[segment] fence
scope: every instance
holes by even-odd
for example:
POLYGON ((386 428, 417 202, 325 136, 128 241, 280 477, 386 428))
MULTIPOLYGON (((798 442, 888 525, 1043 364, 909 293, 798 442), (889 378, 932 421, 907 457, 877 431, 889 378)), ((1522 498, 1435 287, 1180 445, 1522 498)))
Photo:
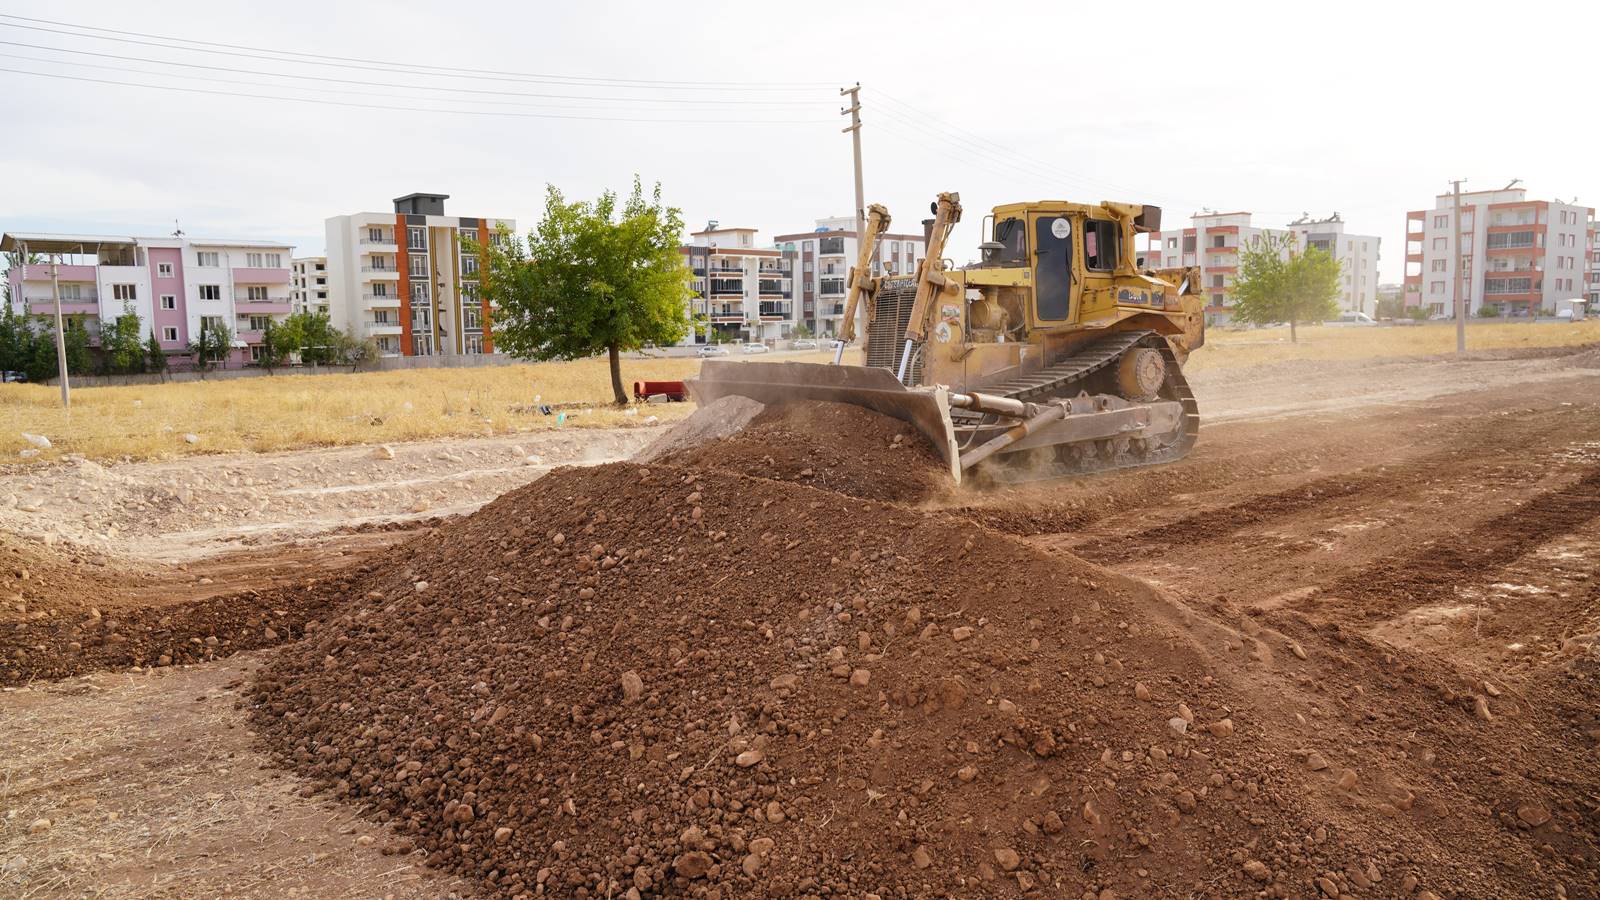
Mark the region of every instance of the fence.
MULTIPOLYGON (((172 370, 164 374, 88 375, 71 376, 70 382, 73 387, 94 387, 156 384, 170 382, 216 381, 267 376, 290 376, 421 369, 428 368, 466 368, 511 365, 522 361, 500 354, 464 354, 453 355, 381 357, 355 366, 284 366, 268 371, 258 366, 230 369, 194 370, 175 365, 172 370)), ((56 384, 54 378, 44 384, 56 384)))

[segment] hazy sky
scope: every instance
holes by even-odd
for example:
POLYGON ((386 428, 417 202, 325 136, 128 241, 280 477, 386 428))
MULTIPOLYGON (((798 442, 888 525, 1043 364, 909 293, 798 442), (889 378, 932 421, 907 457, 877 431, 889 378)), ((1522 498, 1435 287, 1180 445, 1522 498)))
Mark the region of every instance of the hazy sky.
POLYGON ((515 217, 525 230, 541 211, 546 182, 576 197, 627 186, 634 173, 660 183, 692 229, 711 218, 772 233, 809 229, 817 216, 848 215, 853 205, 849 137, 840 133, 838 85, 862 83, 867 199, 889 205, 898 229, 915 230, 937 190, 959 190, 969 213, 948 256, 969 259, 985 209, 1021 199, 1122 200, 1162 204, 1170 227, 1200 208, 1255 211, 1259 225, 1340 211, 1351 230, 1383 237, 1382 279, 1400 279, 1405 210, 1427 206, 1454 176, 1481 190, 1521 177, 1534 197, 1599 200, 1592 47, 1600 16, 1593 3, 1435 4, 1162 3, 672 3, 202 2, 40 4, 0 0, 0 13, 148 35, 70 36, 77 28, 1 16, 0 76, 0 229, 165 234, 176 217, 190 235, 284 239, 318 253, 325 216, 391 208, 390 198, 416 190, 449 193, 448 213, 515 217), (132 83, 317 100, 323 104, 133 87, 132 83), (394 71, 389 62, 500 72, 452 78, 439 71, 394 71), (235 45, 198 52, 165 46, 171 38, 235 45), (341 66, 282 56, 282 50, 346 58, 341 66), (648 123, 531 117, 536 115, 684 120, 648 123), (37 77, 16 70, 98 81, 37 77))

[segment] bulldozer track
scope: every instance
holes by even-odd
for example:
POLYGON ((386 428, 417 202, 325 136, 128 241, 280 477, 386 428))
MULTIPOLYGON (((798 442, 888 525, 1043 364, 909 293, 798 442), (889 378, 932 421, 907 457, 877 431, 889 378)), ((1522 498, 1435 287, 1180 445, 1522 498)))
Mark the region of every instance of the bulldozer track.
MULTIPOLYGON (((1069 461, 1059 459, 1051 465, 1012 470, 1004 466, 991 466, 987 476, 998 483, 1017 484, 1160 464, 1175 461, 1188 454, 1198 439, 1199 427, 1198 405, 1169 343, 1155 331, 1114 332, 1091 343, 1082 352, 1035 373, 983 388, 981 392, 1027 401, 1071 396, 1076 385, 1095 373, 1114 363, 1125 353, 1138 346, 1149 346, 1160 351, 1166 363, 1166 378, 1161 393, 1162 399, 1180 402, 1183 408, 1182 423, 1176 440, 1159 448, 1140 453, 1125 453, 1110 457, 1069 461)), ((952 410, 952 418, 957 426, 982 424, 984 416, 952 410)))

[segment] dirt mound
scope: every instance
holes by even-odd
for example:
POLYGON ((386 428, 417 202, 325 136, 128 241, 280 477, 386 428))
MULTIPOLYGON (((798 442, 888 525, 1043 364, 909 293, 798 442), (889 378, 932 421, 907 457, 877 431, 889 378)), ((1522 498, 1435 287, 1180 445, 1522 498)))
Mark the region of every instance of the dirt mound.
POLYGON ((255 685, 256 726, 291 766, 392 824, 433 864, 480 876, 488 893, 629 896, 1009 895, 1039 887, 1070 896, 1109 889, 1119 896, 1149 896, 1165 885, 1232 897, 1313 867, 1402 870, 1409 860, 1392 845, 1358 848, 1318 825, 1299 765, 1287 765, 1206 647, 1244 648, 1240 636, 1166 604, 1147 587, 1066 557, 1052 557, 957 519, 729 473, 617 464, 555 473, 404 549, 404 563, 356 585, 352 603, 280 656, 255 685))
POLYGON ((147 580, 142 573, 126 572, 123 565, 114 565, 99 554, 70 546, 60 550, 24 541, 8 535, 0 535, 0 626, 17 622, 34 622, 82 613, 95 605, 114 603, 147 580))
POLYGON ((186 664, 221 658, 241 651, 273 646, 298 639, 315 626, 317 617, 346 600, 360 575, 352 573, 295 586, 261 591, 253 590, 174 603, 126 607, 116 604, 93 607, 93 595, 88 595, 80 613, 9 625, 0 630, 0 684, 14 684, 40 679, 57 679, 105 669, 186 664))
POLYGON ((690 450, 712 441, 726 438, 738 432, 765 409, 765 405, 746 397, 730 395, 698 408, 687 418, 676 424, 633 457, 637 462, 651 462, 676 451, 690 450))
POLYGON ((660 454, 655 461, 700 471, 716 469, 780 481, 792 481, 857 498, 914 503, 927 499, 948 487, 948 476, 940 459, 921 434, 906 423, 855 405, 838 403, 802 402, 771 406, 748 420, 748 424, 727 436, 660 454))

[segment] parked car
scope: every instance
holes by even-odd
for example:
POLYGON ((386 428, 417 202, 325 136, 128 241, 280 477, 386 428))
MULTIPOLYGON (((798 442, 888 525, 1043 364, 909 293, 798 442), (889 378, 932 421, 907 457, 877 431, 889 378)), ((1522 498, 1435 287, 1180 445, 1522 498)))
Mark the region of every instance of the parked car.
POLYGON ((14 382, 23 383, 28 381, 26 374, 20 371, 4 371, 0 376, 0 381, 8 383, 14 382))
POLYGON ((744 344, 741 351, 746 354, 760 354, 769 352, 769 348, 765 344, 752 342, 744 344))
POLYGON ((725 346, 714 344, 706 344, 700 346, 696 354, 701 357, 720 356, 728 356, 730 351, 725 346))
POLYGON ((1356 311, 1349 311, 1342 313, 1337 319, 1324 323, 1333 326, 1376 326, 1380 324, 1368 314, 1356 311))
POLYGON ((805 339, 801 339, 791 342, 791 349, 798 350, 814 350, 818 349, 818 345, 815 340, 805 339))

